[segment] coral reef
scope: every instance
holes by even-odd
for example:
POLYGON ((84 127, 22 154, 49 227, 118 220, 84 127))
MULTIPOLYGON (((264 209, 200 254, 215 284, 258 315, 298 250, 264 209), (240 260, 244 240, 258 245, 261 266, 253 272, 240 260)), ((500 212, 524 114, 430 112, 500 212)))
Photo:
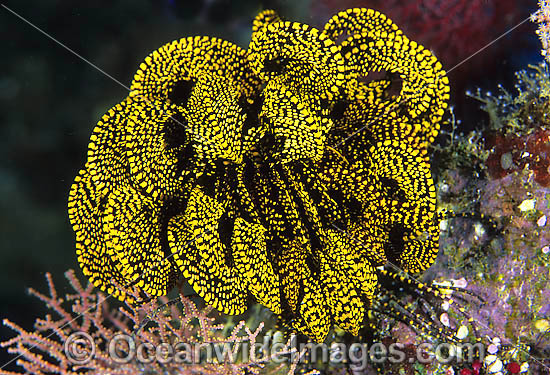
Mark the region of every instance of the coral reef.
MULTIPOLYGON (((74 375, 79 374, 248 374, 270 373, 293 373, 297 364, 273 359, 294 354, 288 343, 282 343, 276 352, 255 352, 264 334, 262 322, 252 330, 242 321, 234 323, 225 321, 212 311, 212 307, 199 308, 190 298, 180 296, 177 300, 169 301, 164 298, 146 304, 138 308, 128 305, 116 309, 109 307, 108 296, 94 290, 93 284, 82 286, 72 271, 67 271, 66 277, 75 292, 63 296, 59 295, 50 275, 46 275, 49 287, 49 296, 31 289, 30 293, 43 301, 52 312, 43 319, 37 319, 34 331, 30 332, 10 321, 5 320, 4 324, 17 332, 15 337, 1 343, 11 353, 17 355, 17 363, 25 372, 37 375, 48 374, 74 375), (159 347, 171 350, 158 351, 159 347), (248 351, 242 352, 246 346, 248 351)), ((0 370, 0 374, 15 374, 0 370)))
POLYGON ((535 181, 543 186, 548 187, 550 183, 550 132, 548 128, 550 124, 549 110, 550 102, 550 82, 547 64, 540 64, 516 73, 517 81, 516 85, 517 95, 513 95, 500 86, 498 95, 494 96, 489 92, 483 95, 478 91, 475 95, 469 94, 483 103, 482 108, 488 113, 490 122, 484 133, 485 147, 490 152, 486 161, 486 165, 492 178, 501 178, 510 173, 527 168, 533 172, 535 181))
MULTIPOLYGON (((263 310, 257 305, 240 322, 206 307, 201 309, 188 297, 180 297, 174 301, 160 299, 147 302, 138 308, 132 305, 114 308, 108 306, 105 294, 93 292, 93 284, 82 287, 71 270, 66 276, 75 292, 61 298, 48 274, 49 296, 31 290, 58 315, 36 320, 35 331, 28 331, 7 319, 4 324, 16 331, 16 336, 2 343, 12 354, 19 355, 17 362, 26 373, 47 374, 224 373, 231 374, 305 372, 335 374, 372 374, 376 367, 381 373, 394 374, 497 375, 527 373, 538 375, 547 373, 550 365, 550 236, 547 227, 550 214, 549 163, 550 142, 548 124, 550 83, 547 66, 542 64, 518 73, 517 94, 512 94, 500 88, 496 96, 479 91, 473 96, 482 102, 488 117, 487 126, 469 134, 458 134, 453 118, 449 122, 453 131, 442 131, 442 142, 430 145, 434 155, 433 173, 438 199, 438 210, 448 216, 439 225, 442 234, 438 259, 420 280, 377 272, 379 287, 373 295, 372 310, 367 314, 371 337, 361 330, 359 338, 350 338, 350 334, 336 327, 325 334, 333 345, 379 340, 387 345, 403 343, 406 361, 359 368, 353 362, 335 366, 315 362, 304 365, 292 361, 276 362, 278 356, 288 356, 300 359, 312 353, 297 351, 284 339, 273 320, 264 322, 263 310), (278 352, 235 361, 223 356, 213 361, 191 354, 183 364, 164 360, 169 353, 163 352, 153 361, 130 361, 122 363, 114 361, 107 344, 118 334, 159 347, 162 343, 206 345, 228 344, 226 356, 241 344, 253 345, 267 337, 283 344, 278 352), (424 363, 415 357, 422 344, 451 341, 450 351, 459 343, 482 343, 486 356, 463 364, 459 360, 424 363), (93 339, 95 350, 89 362, 79 363, 80 357, 91 353, 79 340, 72 348, 76 357, 67 358, 67 343, 76 332, 83 332, 93 339)), ((145 181, 138 168, 133 172, 146 191, 158 181, 145 181)), ((269 61, 269 74, 287 69, 281 61, 269 61)), ((275 98, 287 86, 274 83, 267 92, 275 98)), ((178 86, 170 91, 171 97, 181 99, 184 87, 178 86)), ((422 353, 440 360, 442 354, 426 348, 422 353)), ((120 357, 131 351, 131 347, 114 347, 120 357)), ((294 151, 283 144, 280 149, 287 158, 294 151)), ((109 280, 113 291, 118 288, 118 280, 109 280)), ((247 111, 254 114, 254 103, 248 103, 247 111)), ((217 82, 202 79, 199 84, 209 85, 217 82)), ((173 131, 169 142, 182 135, 173 131)), ((141 291, 129 296, 144 299, 141 291)), ((335 104, 329 112, 331 116, 338 112, 335 104)), ((99 198, 98 205, 112 204, 99 198)), ((200 202, 204 197, 194 197, 198 207, 200 202)), ((89 193, 88 185, 79 192, 89 193)), ((371 93, 380 93, 380 86, 371 93)))
POLYGON ((548 370, 550 349, 550 272, 548 250, 550 236, 546 226, 550 211, 548 180, 548 152, 550 145, 548 126, 548 88, 550 84, 546 63, 517 73, 517 94, 513 95, 500 88, 499 95, 477 93, 473 96, 482 102, 489 120, 484 128, 468 135, 448 134, 452 139, 448 146, 437 150, 445 161, 456 160, 436 172, 440 205, 451 211, 474 214, 464 218, 450 218, 443 223, 441 252, 435 267, 430 270, 430 277, 466 278, 467 289, 485 300, 478 309, 469 309, 478 335, 486 343, 489 356, 485 367, 489 373, 515 373, 529 371, 534 374, 544 373, 548 370))

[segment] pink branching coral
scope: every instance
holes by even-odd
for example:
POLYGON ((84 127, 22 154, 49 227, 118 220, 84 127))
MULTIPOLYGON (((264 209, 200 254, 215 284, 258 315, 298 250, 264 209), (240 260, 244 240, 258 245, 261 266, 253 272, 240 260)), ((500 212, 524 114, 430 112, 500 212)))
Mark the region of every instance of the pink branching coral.
MULTIPOLYGON (((50 274, 46 274, 49 290, 49 296, 30 288, 30 293, 43 301, 58 317, 49 314, 43 319, 36 319, 33 333, 8 320, 3 323, 18 334, 0 345, 8 348, 8 352, 17 356, 16 363, 24 369, 23 373, 42 374, 134 374, 138 373, 157 374, 258 374, 261 369, 275 372, 285 369, 291 373, 295 371, 300 354, 294 356, 294 362, 288 366, 288 362, 279 361, 276 365, 273 360, 282 356, 295 354, 288 343, 283 343, 277 351, 257 353, 258 340, 263 328, 262 323, 253 331, 242 321, 233 326, 217 324, 211 307, 200 309, 190 299, 180 295, 179 301, 155 300, 137 308, 128 305, 112 310, 105 301, 109 298, 99 292, 94 292, 92 283, 83 288, 71 269, 65 274, 75 293, 68 294, 62 299, 58 294, 50 274), (186 356, 176 357, 168 348, 177 348, 194 348, 180 353, 186 356), (239 360, 238 353, 245 345, 251 350, 239 360), (208 346, 214 349, 215 358, 204 357, 208 346), (157 348, 153 353, 140 352, 139 348, 157 348), (228 336, 221 332, 229 330, 228 336)), ((0 370, 0 374, 16 374, 0 370)))

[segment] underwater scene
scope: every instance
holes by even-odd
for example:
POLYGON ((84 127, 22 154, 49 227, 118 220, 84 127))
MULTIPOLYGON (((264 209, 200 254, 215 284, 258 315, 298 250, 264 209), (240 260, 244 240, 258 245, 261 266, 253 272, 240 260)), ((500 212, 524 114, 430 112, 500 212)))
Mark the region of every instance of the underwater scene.
POLYGON ((265 0, 156 0, 79 2, 49 1, 0 1, 0 32, 3 48, 0 73, 0 249, 3 261, 0 279, 0 374, 140 374, 463 375, 550 374, 550 17, 550 0, 265 0))

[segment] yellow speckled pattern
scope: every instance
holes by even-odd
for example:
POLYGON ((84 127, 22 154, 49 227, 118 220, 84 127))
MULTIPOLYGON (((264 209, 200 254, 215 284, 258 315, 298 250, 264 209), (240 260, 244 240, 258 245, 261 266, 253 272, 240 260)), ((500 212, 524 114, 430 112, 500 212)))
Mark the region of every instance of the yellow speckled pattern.
POLYGON ((204 300, 225 314, 241 314, 253 301, 263 304, 297 330, 318 341, 324 340, 333 324, 357 335, 379 291, 380 267, 390 262, 411 273, 422 272, 434 262, 438 250, 439 222, 427 148, 437 134, 449 97, 448 80, 439 62, 428 50, 407 38, 386 16, 370 9, 349 9, 334 16, 321 30, 304 24, 283 21, 273 10, 262 11, 253 22, 251 42, 246 50, 222 39, 195 36, 168 43, 146 57, 134 77, 128 97, 108 111, 97 124, 90 138, 87 162, 77 176, 69 194, 69 218, 76 235, 77 257, 84 273, 98 287, 120 299, 133 301, 124 287, 137 287, 144 297, 165 295, 179 279, 185 279, 204 300))

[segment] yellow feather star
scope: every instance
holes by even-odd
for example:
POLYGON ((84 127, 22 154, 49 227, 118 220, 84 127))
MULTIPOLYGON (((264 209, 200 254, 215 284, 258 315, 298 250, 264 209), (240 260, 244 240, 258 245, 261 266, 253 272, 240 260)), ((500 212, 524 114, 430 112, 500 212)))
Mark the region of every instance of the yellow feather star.
POLYGON ((439 62, 430 52, 405 36, 385 15, 369 9, 350 9, 335 15, 322 29, 281 20, 274 11, 264 11, 254 19, 252 39, 247 50, 218 38, 192 37, 168 43, 145 58, 134 77, 129 96, 106 113, 91 134, 86 165, 77 176, 69 194, 69 218, 76 234, 77 258, 85 274, 98 287, 124 301, 132 298, 122 289, 130 285, 151 296, 165 295, 182 275, 204 300, 226 314, 241 314, 253 300, 271 309, 297 330, 321 342, 333 324, 357 335, 378 289, 378 267, 390 262, 411 273, 426 270, 436 259, 439 236, 434 187, 426 150, 435 137, 449 98, 448 80, 439 62), (386 72, 386 78, 366 82, 364 78, 375 72, 386 72), (396 91, 392 77, 397 77, 402 84, 396 91))

